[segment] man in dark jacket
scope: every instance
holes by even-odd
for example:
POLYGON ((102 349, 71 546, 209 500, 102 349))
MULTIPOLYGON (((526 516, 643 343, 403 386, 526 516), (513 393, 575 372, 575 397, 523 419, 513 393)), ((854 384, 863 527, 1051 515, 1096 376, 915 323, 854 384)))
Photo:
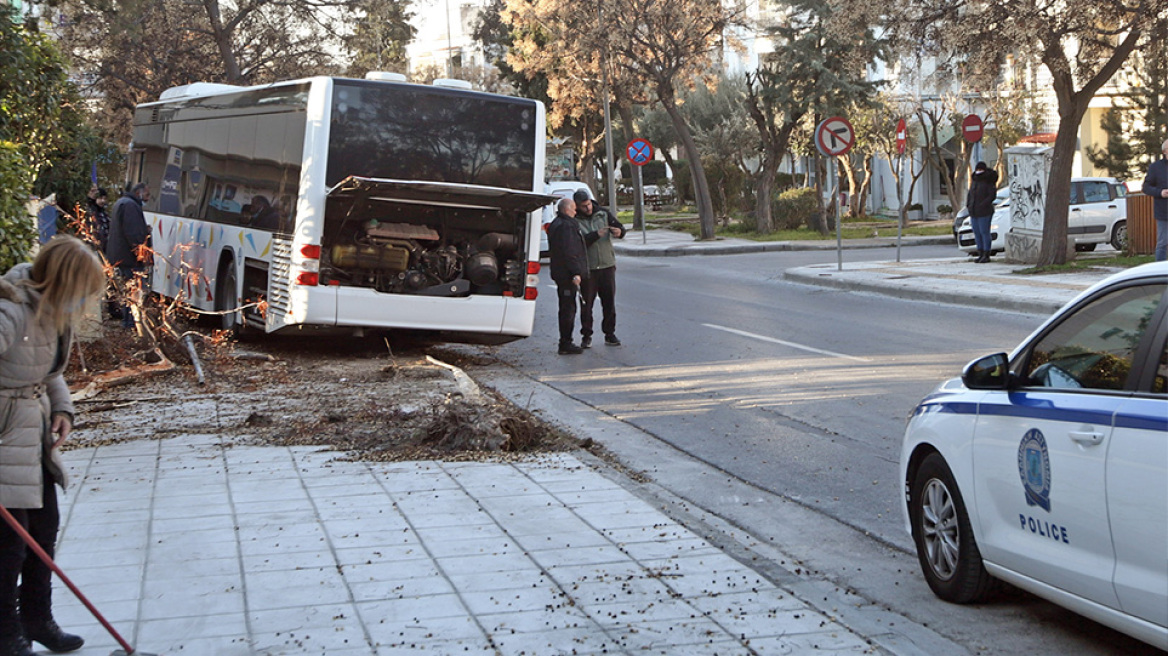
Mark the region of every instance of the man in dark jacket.
POLYGON ((978 162, 975 167, 971 185, 967 198, 967 208, 974 235, 978 258, 976 262, 982 263, 989 262, 992 251, 991 225, 997 190, 998 173, 989 168, 985 162, 978 162))
POLYGON ((558 354, 581 354, 583 349, 572 342, 576 313, 576 296, 582 282, 588 275, 587 243, 575 217, 575 202, 571 199, 562 199, 558 202, 556 218, 549 224, 547 231, 552 280, 557 284, 559 327, 559 343, 558 354))
MULTIPOLYGON (((107 261, 116 268, 120 278, 125 281, 131 280, 140 272, 144 271, 151 262, 149 255, 143 255, 140 259, 138 252, 139 246, 151 247, 151 231, 145 220, 142 205, 150 200, 150 191, 145 183, 137 183, 124 193, 113 207, 110 223, 110 230, 105 251, 107 261)), ((122 326, 129 328, 134 326, 134 319, 127 305, 122 309, 122 326)))
POLYGON ((1142 190, 1144 194, 1153 198, 1153 214, 1156 224, 1156 238, 1155 261, 1165 261, 1168 257, 1168 139, 1162 143, 1162 158, 1152 163, 1149 168, 1142 186, 1142 190))

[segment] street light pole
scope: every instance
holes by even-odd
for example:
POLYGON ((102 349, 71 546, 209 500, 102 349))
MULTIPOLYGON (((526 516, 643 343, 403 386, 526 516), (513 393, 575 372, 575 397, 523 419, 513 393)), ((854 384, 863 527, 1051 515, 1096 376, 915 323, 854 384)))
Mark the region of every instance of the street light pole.
MULTIPOLYGON (((606 42, 602 55, 602 79, 603 113, 606 149, 606 174, 608 201, 610 207, 613 212, 617 212, 617 203, 615 179, 615 173, 617 169, 614 156, 610 110, 608 79, 608 50, 606 42)), ((599 24, 603 30, 604 26, 602 0, 598 4, 598 12, 599 24)))

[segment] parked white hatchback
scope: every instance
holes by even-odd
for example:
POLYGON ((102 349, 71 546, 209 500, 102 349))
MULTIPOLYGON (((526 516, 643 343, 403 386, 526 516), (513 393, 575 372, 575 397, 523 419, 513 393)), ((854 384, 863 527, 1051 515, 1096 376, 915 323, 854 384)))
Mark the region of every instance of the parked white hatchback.
POLYGON ((1000 352, 967 364, 962 377, 945 383, 918 405, 909 421, 900 457, 900 479, 905 486, 904 519, 913 539, 926 580, 937 597, 960 604, 985 600, 998 578, 1162 649, 1168 649, 1168 263, 1159 262, 1124 271, 1092 287, 1047 320, 1010 355, 1000 352))
MULTIPOLYGON (((1074 241, 1076 251, 1093 251, 1098 244, 1109 244, 1117 250, 1125 250, 1127 239, 1126 212, 1126 187, 1115 178, 1103 177, 1079 177, 1072 180, 1067 232, 1074 241)), ((1008 198, 996 206, 991 225, 991 251, 996 254, 1005 251, 1005 239, 1011 228, 1010 219, 1010 202, 1008 198)), ((957 230, 958 248, 970 254, 977 251, 970 222, 967 218, 957 230)))
MULTIPOLYGON (((573 198, 576 191, 583 190, 587 192, 590 198, 595 199, 594 195, 586 183, 578 181, 554 181, 545 184, 545 194, 557 196, 561 198, 573 198)), ((556 203, 547 205, 543 208, 541 218, 542 222, 541 231, 540 258, 548 256, 547 227, 554 220, 556 213, 556 203)))

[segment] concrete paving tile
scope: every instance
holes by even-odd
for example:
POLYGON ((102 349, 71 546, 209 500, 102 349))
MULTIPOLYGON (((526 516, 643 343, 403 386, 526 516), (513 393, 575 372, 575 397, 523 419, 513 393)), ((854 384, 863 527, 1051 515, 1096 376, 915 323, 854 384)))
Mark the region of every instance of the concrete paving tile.
MULTIPOLYGON (((342 504, 349 504, 360 503, 360 500, 369 495, 371 483, 367 482, 354 482, 350 480, 347 484, 339 485, 315 486, 305 480, 309 495, 319 504, 323 502, 334 500, 342 504)), ((379 504, 383 506, 390 506, 391 503, 387 494, 379 504)))
POLYGON ((762 637, 806 633, 816 633, 833 630, 837 625, 824 615, 810 608, 803 602, 785 594, 763 593, 738 593, 687 599, 691 604, 722 626, 726 627, 735 635, 745 635, 749 637, 762 637))
POLYGON ((150 521, 151 517, 151 511, 145 504, 139 503, 139 507, 133 509, 102 513, 93 511, 87 504, 83 505, 80 511, 66 514, 62 511, 62 528, 99 526, 129 524, 136 524, 140 525, 150 521))
POLYGON ((99 500, 90 500, 85 503, 85 512, 91 515, 98 516, 142 510, 147 505, 142 498, 146 495, 136 495, 130 498, 120 495, 110 495, 99 500))
POLYGON ((181 590, 176 590, 173 594, 169 594, 162 598, 142 601, 140 612, 140 620, 175 618, 197 616, 209 614, 242 613, 244 608, 244 595, 239 591, 202 596, 184 595, 181 590))
POLYGON ((452 574, 448 575, 451 582, 459 591, 468 593, 475 592, 484 592, 500 590, 517 590, 534 589, 544 587, 558 587, 553 580, 536 568, 503 572, 479 572, 452 574))
POLYGON ((237 592, 242 588, 243 576, 239 571, 233 573, 208 575, 200 577, 173 578, 156 580, 147 577, 141 587, 143 600, 161 600, 173 595, 188 596, 210 596, 227 593, 228 594, 237 592))
POLYGON ((184 560, 216 559, 237 557, 239 553, 239 542, 234 539, 223 539, 216 541, 200 541, 196 532, 190 540, 185 542, 180 539, 161 541, 154 541, 147 546, 147 562, 161 564, 179 562, 184 560))
POLYGON ((505 540, 509 538, 506 532, 499 526, 493 523, 480 523, 463 526, 454 526, 418 527, 417 535, 429 542, 445 540, 480 539, 494 539, 505 540))
POLYGON ((589 604, 583 607, 583 611, 590 617, 607 625, 623 622, 629 623, 692 619, 702 616, 702 612, 682 599, 672 598, 642 598, 609 603, 589 604))
POLYGON ((409 530, 409 525, 404 518, 388 507, 383 514, 368 514, 364 517, 346 518, 332 518, 321 515, 319 518, 329 535, 335 537, 348 536, 359 537, 361 533, 376 532, 382 532, 389 533, 409 530))
POLYGON ((449 576, 477 572, 495 572, 520 571, 536 569, 536 565, 528 558, 520 554, 489 555, 478 556, 463 556, 437 559, 437 563, 443 572, 449 576))
POLYGON ((454 540, 432 539, 423 532, 420 532, 419 537, 432 557, 443 559, 464 556, 504 555, 515 554, 522 555, 524 551, 519 545, 505 538, 493 538, 454 540))
POLYGON ((776 589, 773 583, 765 579, 756 572, 719 552, 712 555, 691 556, 666 559, 640 561, 640 563, 668 583, 672 588, 685 596, 708 596, 734 593, 772 591, 776 589))
POLYGON ((595 531, 589 530, 588 531, 568 533, 556 533, 545 535, 530 535, 516 536, 516 541, 527 551, 532 552, 580 547, 589 547, 612 546, 612 542, 595 531))
POLYGON ((499 525, 510 534, 516 538, 524 536, 539 536, 558 533, 581 533, 595 530, 595 528, 582 520, 570 511, 562 508, 545 508, 540 510, 518 515, 505 516, 496 515, 499 525))
POLYGON ((288 552, 279 552, 257 555, 244 555, 242 559, 242 568, 247 572, 266 572, 292 570, 333 566, 335 563, 329 551, 319 550, 288 552))
POLYGON ((669 647, 671 654, 674 646, 691 645, 701 645, 716 642, 734 641, 735 637, 729 634, 712 620, 702 617, 692 619, 632 622, 618 621, 610 625, 598 619, 597 621, 608 628, 618 643, 631 652, 639 652, 645 649, 669 647))
POLYGON ((351 583, 365 583, 375 581, 391 583, 398 583, 423 578, 438 577, 442 575, 434 562, 427 558, 415 558, 408 560, 396 560, 384 559, 366 564, 362 563, 342 566, 341 571, 346 580, 351 583))
POLYGON ((447 474, 435 465, 432 469, 426 470, 403 471, 401 467, 391 471, 378 471, 377 478, 382 489, 398 497, 404 494, 432 492, 444 490, 455 490, 460 489, 457 483, 447 474))
POLYGON ((254 652, 247 638, 243 636, 228 637, 189 638, 185 639, 176 638, 160 643, 152 643, 148 646, 141 646, 141 650, 150 649, 151 653, 168 654, 203 654, 219 656, 252 656, 254 652))
POLYGON ((408 579, 388 579, 369 582, 356 582, 348 584, 351 594, 355 602, 374 602, 386 600, 398 600, 423 599, 432 596, 450 594, 454 593, 454 589, 446 578, 439 576, 431 576, 408 579))
MULTIPOLYGON (((127 568, 102 566, 81 567, 72 567, 66 570, 68 576, 84 593, 92 586, 110 584, 125 583, 128 579, 133 578, 127 568)), ((66 595, 72 595, 61 582, 61 588, 66 595)), ((59 579, 55 577, 54 584, 58 583, 59 579)))
POLYGON ((247 625, 243 615, 213 614, 202 616, 193 616, 147 621, 136 625, 137 641, 146 649, 154 651, 153 645, 174 640, 207 638, 212 637, 241 637, 247 635, 247 625))
POLYGON ((391 646, 418 641, 447 640, 476 640, 484 639, 483 633, 476 622, 469 615, 453 616, 440 616, 427 613, 420 609, 416 616, 394 620, 390 619, 378 620, 375 612, 364 604, 359 604, 358 609, 365 621, 365 625, 374 644, 379 646, 391 646))
MULTIPOLYGON (((353 601, 349 589, 339 582, 327 584, 317 583, 301 584, 291 581, 281 586, 259 588, 250 584, 246 589, 247 608, 257 611, 290 608, 297 608, 314 604, 339 604, 353 601)), ((303 570, 285 570, 287 574, 296 574, 303 570)))
POLYGON ((545 568, 595 564, 619 563, 628 561, 629 557, 616 547, 612 545, 601 545, 599 546, 574 546, 570 548, 535 551, 530 552, 531 558, 545 568))
POLYGON ((667 538, 651 542, 635 542, 618 545, 620 549, 633 558, 641 562, 700 556, 731 560, 705 540, 692 535, 688 537, 681 537, 674 539, 667 538))
POLYGON ((55 560, 67 573, 73 569, 92 567, 121 567, 126 571, 143 566, 147 558, 147 554, 143 547, 132 550, 117 550, 97 551, 84 541, 65 541, 59 545, 55 555, 55 560))
POLYGON ((398 625, 414 622, 420 622, 425 618, 468 618, 467 610, 458 595, 451 591, 435 595, 420 595, 415 598, 399 599, 383 599, 357 603, 355 607, 367 625, 383 625, 387 624, 398 625))
POLYGON ((679 526, 666 526, 662 527, 646 526, 635 526, 620 528, 603 528, 600 533, 616 544, 644 542, 654 542, 664 539, 672 539, 681 534, 689 533, 689 531, 679 526))
POLYGON ((412 509, 403 509, 403 513, 408 521, 414 526, 420 528, 452 527, 481 525, 494 523, 494 519, 476 506, 472 509, 465 507, 450 512, 440 511, 431 511, 412 509))
POLYGON ((154 517, 173 519, 231 515, 232 507, 224 496, 217 495, 213 497, 209 495, 205 497, 172 497, 165 499, 155 499, 154 504, 154 517))
POLYGON ((140 520, 123 522, 78 524, 71 522, 63 525, 59 531, 59 539, 63 541, 69 539, 90 542, 98 542, 108 538, 123 538, 135 536, 143 537, 147 535, 151 525, 148 519, 144 518, 140 520))
POLYGON ((420 640, 402 641, 377 647, 376 656, 410 656, 417 653, 438 654, 445 656, 456 654, 472 655, 477 654, 489 654, 493 656, 497 653, 494 648, 483 637, 478 639, 456 640, 420 640))
POLYGON ((361 620, 351 604, 325 605, 273 610, 250 611, 247 615, 247 623, 255 639, 256 648, 261 650, 267 646, 285 643, 290 639, 295 639, 306 648, 300 653, 306 653, 322 643, 331 649, 363 648, 370 653, 372 649, 365 637, 365 630, 361 620))
POLYGON ((571 599, 557 588, 547 586, 536 588, 462 593, 464 603, 474 615, 537 611, 550 614, 555 613, 557 609, 570 607, 571 599))
POLYGON ((297 479, 283 479, 279 481, 255 480, 233 477, 230 486, 230 495, 232 500, 237 503, 245 503, 251 501, 261 501, 266 499, 283 500, 308 500, 308 493, 297 479))
POLYGON ((404 570, 413 567, 407 562, 418 559, 423 559, 428 562, 429 558, 425 550, 418 544, 388 546, 383 544, 370 544, 370 545, 335 549, 335 560, 338 565, 345 566, 368 564, 403 563, 404 570))
POLYGON ((235 530, 236 523, 231 515, 220 515, 178 519, 159 517, 154 519, 149 526, 152 536, 160 536, 178 533, 185 533, 220 530, 235 530))
POLYGON ((289 554, 306 551, 316 551, 327 550, 329 545, 322 533, 314 536, 273 536, 269 538, 244 540, 238 543, 240 550, 245 557, 250 556, 289 554))
MULTIPOLYGON (((67 631, 80 635, 86 639, 86 648, 102 643, 107 638, 110 645, 116 644, 87 608, 67 591, 63 590, 63 596, 54 595, 53 610, 55 621, 67 631)), ((138 601, 108 601, 91 596, 86 592, 87 597, 123 637, 130 637, 135 625, 138 611, 138 601)), ((108 648, 101 656, 108 656, 108 648)))
POLYGON ((851 656, 876 653, 874 648, 861 638, 847 631, 829 631, 825 632, 748 639, 750 647, 762 656, 815 654, 826 656, 851 656))
POLYGON ((150 582, 174 582, 186 579, 213 576, 240 576, 240 560, 236 557, 224 558, 189 559, 173 562, 152 562, 147 564, 146 573, 146 580, 150 582))
POLYGON ((111 534, 95 536, 91 538, 75 538, 68 542, 63 540, 58 551, 63 554, 69 553, 75 548, 85 549, 93 554, 106 554, 110 552, 130 552, 142 550, 147 545, 148 537, 146 531, 124 533, 115 535, 111 534))
POLYGON ((475 513, 481 510, 479 505, 460 488, 430 492, 406 494, 390 494, 401 513, 407 515, 421 513, 475 513))
POLYGON ((608 508, 615 508, 622 512, 641 510, 647 509, 643 501, 638 504, 631 503, 629 499, 635 499, 628 491, 614 484, 608 485, 610 486, 568 491, 564 490, 552 492, 555 497, 566 506, 575 510, 592 510, 591 506, 595 504, 601 504, 608 508))
POLYGON ((376 527, 367 527, 367 529, 356 532, 347 531, 334 533, 330 531, 328 535, 336 549, 344 549, 374 547, 418 546, 422 543, 417 535, 407 527, 399 528, 395 527, 383 530, 376 527))
POLYGON ((241 518, 252 515, 267 515, 272 513, 281 512, 312 511, 313 507, 308 497, 307 498, 292 499, 245 501, 234 501, 234 506, 235 515, 241 518))
POLYGON ((492 640, 498 649, 498 653, 504 656, 554 655, 571 655, 581 653, 616 653, 616 642, 597 627, 593 629, 563 629, 538 633, 532 632, 515 633, 503 632, 492 634, 492 640))
POLYGON ((194 530, 187 532, 168 531, 161 533, 150 532, 150 549, 153 550, 174 547, 184 547, 191 551, 200 551, 209 546, 216 549, 221 548, 221 543, 229 543, 234 544, 240 539, 240 533, 233 528, 218 528, 214 529, 194 530))
POLYGON ((278 540, 282 538, 289 539, 297 539, 314 538, 324 539, 327 535, 325 530, 311 513, 295 513, 297 514, 277 515, 268 517, 250 516, 246 522, 242 521, 236 531, 240 542, 278 540))
POLYGON ((514 633, 542 633, 552 631, 577 629, 589 632, 600 632, 601 628, 596 624, 578 607, 568 606, 561 606, 552 611, 544 609, 499 613, 477 614, 476 618, 487 633, 493 636, 514 633))

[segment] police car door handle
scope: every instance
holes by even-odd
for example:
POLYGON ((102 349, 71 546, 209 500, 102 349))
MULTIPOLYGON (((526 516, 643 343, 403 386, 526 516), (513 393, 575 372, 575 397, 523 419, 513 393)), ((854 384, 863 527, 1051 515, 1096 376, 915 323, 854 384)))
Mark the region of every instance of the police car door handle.
POLYGON ((1103 433, 1080 431, 1071 431, 1069 434, 1072 440, 1078 443, 1089 446, 1099 445, 1103 440, 1103 433))

